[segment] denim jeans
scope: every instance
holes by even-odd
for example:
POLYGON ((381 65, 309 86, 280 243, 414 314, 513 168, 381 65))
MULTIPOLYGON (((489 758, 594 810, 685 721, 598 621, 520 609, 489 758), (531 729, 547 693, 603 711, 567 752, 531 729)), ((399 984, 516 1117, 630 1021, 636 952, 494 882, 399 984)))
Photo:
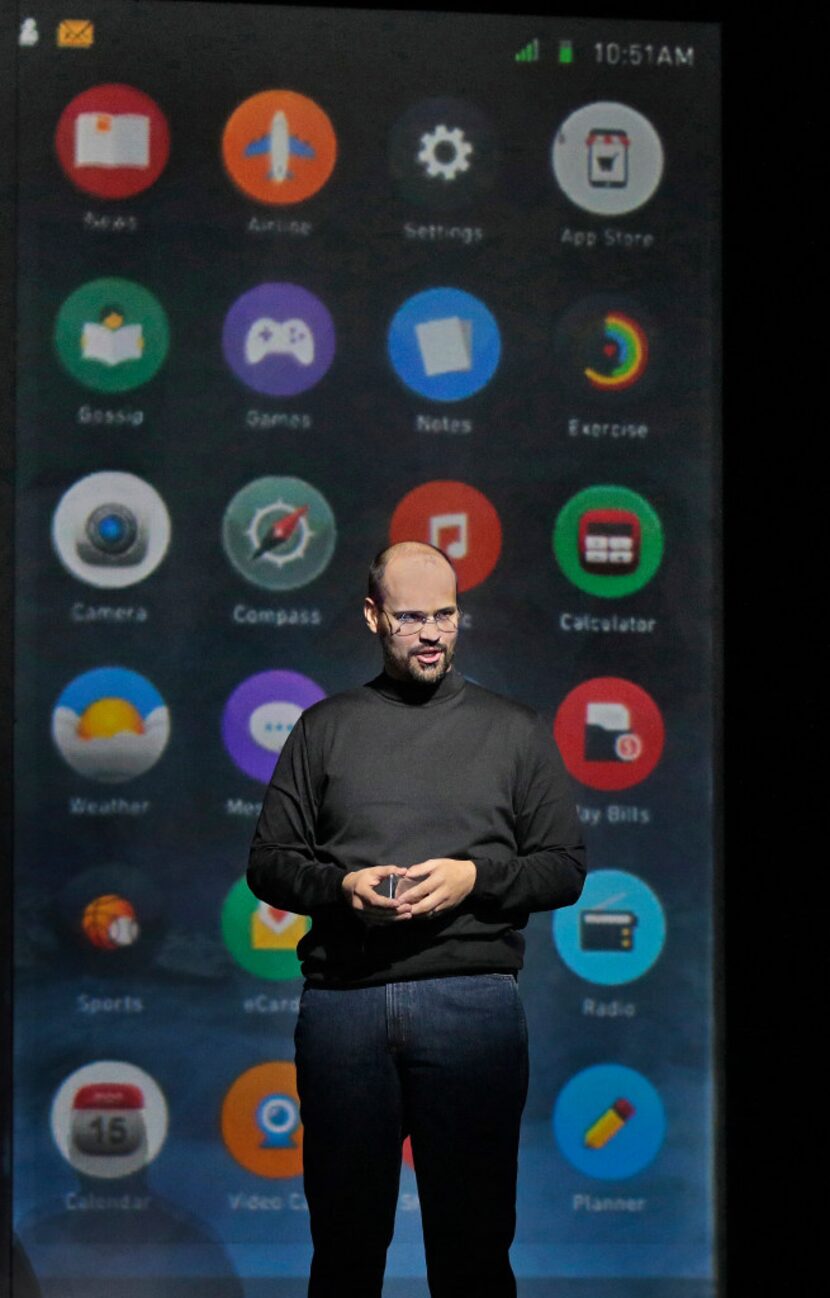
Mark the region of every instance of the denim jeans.
POLYGON ((298 1083, 304 1129, 304 1172, 314 1250, 308 1298, 381 1298, 387 1248, 392 1238, 400 1177, 402 1140, 410 1134, 421 1209, 431 1298, 515 1298, 516 1288, 507 1253, 515 1230, 515 1199, 519 1129, 527 1088, 527 1036, 524 1015, 513 975, 493 973, 398 982, 352 990, 304 988, 296 1032, 298 1083))

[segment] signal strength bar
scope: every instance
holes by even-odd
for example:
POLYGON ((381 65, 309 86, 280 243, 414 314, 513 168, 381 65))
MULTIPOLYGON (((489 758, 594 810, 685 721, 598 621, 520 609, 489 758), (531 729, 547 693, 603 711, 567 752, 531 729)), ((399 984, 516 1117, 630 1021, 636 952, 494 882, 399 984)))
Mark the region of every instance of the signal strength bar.
POLYGON ((515 54, 515 61, 524 63, 540 61, 540 42, 538 38, 534 38, 515 54))

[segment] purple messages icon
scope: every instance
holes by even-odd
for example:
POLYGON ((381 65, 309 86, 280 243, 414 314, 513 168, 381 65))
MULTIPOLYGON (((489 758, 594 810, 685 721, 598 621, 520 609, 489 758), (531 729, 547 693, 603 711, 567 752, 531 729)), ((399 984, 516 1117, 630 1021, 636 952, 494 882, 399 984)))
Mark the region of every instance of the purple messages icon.
POLYGON ((278 757, 294 725, 304 710, 325 697, 325 692, 311 679, 298 673, 284 670, 270 670, 249 677, 234 690, 226 703, 222 719, 222 734, 225 745, 234 762, 243 772, 265 784, 269 782, 278 757))
POLYGON ((281 397, 296 395, 313 387, 328 371, 335 353, 335 331, 331 316, 324 304, 308 290, 290 283, 264 283, 250 290, 237 299, 228 312, 223 327, 222 344, 226 361, 238 378, 249 387, 267 395, 281 397))

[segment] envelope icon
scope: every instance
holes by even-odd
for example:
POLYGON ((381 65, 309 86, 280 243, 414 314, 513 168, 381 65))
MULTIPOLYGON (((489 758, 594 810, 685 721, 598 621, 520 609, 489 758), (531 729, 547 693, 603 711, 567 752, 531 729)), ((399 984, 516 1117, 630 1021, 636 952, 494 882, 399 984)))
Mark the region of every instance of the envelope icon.
POLYGON ((91 20, 79 19, 65 19, 60 22, 57 31, 57 43, 58 47, 87 48, 94 44, 94 24, 91 20))

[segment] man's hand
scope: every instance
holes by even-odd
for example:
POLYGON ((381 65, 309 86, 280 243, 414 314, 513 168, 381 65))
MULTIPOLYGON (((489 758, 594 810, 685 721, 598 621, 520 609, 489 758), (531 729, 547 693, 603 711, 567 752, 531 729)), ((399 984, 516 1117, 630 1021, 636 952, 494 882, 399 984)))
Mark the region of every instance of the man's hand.
POLYGON ((352 908, 358 911, 374 913, 375 918, 397 919, 410 917, 408 911, 404 914, 397 914, 401 907, 401 899, 392 899, 380 895, 375 889, 376 885, 391 875, 402 876, 406 874, 404 868, 394 865, 385 865, 363 868, 346 874, 341 885, 345 898, 352 908))
POLYGON ((433 916, 455 907, 471 892, 476 879, 476 866, 471 860, 458 860, 447 858, 435 858, 413 865, 404 872, 405 883, 397 885, 401 906, 401 917, 433 916))

